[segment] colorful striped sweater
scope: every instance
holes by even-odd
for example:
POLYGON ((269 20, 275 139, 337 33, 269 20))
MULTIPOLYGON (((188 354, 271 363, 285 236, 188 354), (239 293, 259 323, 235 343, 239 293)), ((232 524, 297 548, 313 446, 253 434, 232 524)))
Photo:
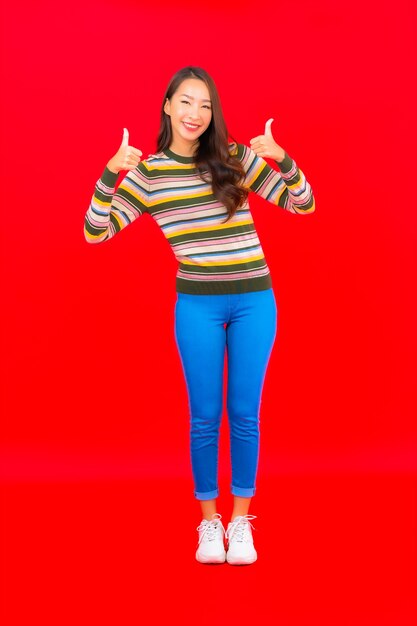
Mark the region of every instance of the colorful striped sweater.
MULTIPOLYGON (((115 190, 118 175, 106 167, 98 182, 84 221, 84 236, 88 243, 99 243, 108 240, 144 213, 149 213, 163 231, 179 263, 176 278, 176 291, 191 294, 222 294, 264 290, 272 287, 271 277, 252 217, 248 200, 229 221, 222 223, 227 215, 227 208, 215 198, 210 184, 202 181, 191 157, 180 156, 167 149, 165 151, 150 155, 133 170, 129 171, 115 190)), ((271 203, 295 214, 310 214, 316 209, 311 188, 304 175, 287 153, 282 163, 276 162, 281 172, 274 169, 250 148, 240 143, 229 143, 229 151, 242 162, 246 175, 244 185, 271 203)))

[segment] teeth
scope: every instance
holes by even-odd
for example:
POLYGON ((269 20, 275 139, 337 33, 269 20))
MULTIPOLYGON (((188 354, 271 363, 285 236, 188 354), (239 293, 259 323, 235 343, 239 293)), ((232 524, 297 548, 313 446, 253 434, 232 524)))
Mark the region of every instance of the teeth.
POLYGON ((184 123, 184 125, 194 129, 194 128, 198 128, 198 125, 191 125, 193 124, 184 123))

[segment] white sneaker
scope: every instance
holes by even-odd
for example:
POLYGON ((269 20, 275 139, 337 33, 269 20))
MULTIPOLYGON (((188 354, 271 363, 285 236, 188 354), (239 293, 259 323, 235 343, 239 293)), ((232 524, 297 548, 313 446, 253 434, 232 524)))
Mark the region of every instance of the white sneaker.
POLYGON ((258 517, 254 515, 247 515, 243 516, 238 516, 231 522, 229 522, 225 535, 228 544, 227 557, 227 563, 237 565, 250 564, 257 560, 257 553, 254 547, 253 542, 252 532, 251 528, 254 528, 249 520, 258 517))
POLYGON ((218 513, 212 514, 212 520, 203 519, 197 529, 199 532, 198 548, 196 552, 196 560, 202 563, 224 563, 226 559, 226 554, 224 544, 224 540, 225 530, 221 521, 220 520, 222 516, 218 513))

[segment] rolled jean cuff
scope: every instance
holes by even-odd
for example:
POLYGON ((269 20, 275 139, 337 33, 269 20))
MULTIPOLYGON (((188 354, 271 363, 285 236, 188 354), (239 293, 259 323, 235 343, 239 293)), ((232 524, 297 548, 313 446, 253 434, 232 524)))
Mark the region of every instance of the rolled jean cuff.
POLYGON ((218 487, 217 489, 207 492, 199 492, 195 491, 194 493, 195 497, 199 500, 208 500, 213 499, 218 497, 219 493, 218 487))
POLYGON ((256 487, 252 488, 244 488, 236 487, 232 485, 231 487, 231 491, 232 495, 243 497, 251 497, 255 495, 256 487))

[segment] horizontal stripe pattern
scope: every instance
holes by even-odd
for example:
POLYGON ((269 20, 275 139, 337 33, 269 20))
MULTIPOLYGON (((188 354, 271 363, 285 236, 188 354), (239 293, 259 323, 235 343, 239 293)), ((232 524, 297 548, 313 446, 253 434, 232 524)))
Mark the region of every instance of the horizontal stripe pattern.
MULTIPOLYGON (((196 294, 237 293, 267 289, 272 286, 270 274, 252 217, 248 201, 226 223, 227 208, 214 197, 211 185, 201 179, 191 158, 176 155, 170 150, 151 155, 133 170, 127 173, 116 190, 117 176, 106 167, 101 177, 96 183, 92 198, 84 220, 84 236, 88 243, 101 243, 111 238, 143 214, 149 213, 165 235, 179 263, 176 279, 176 291, 196 294)), ((245 144, 231 143, 229 147, 231 154, 241 161, 245 171, 245 186, 271 203, 293 213, 308 214, 316 210, 311 186, 293 159, 286 154, 277 171, 245 144)))

